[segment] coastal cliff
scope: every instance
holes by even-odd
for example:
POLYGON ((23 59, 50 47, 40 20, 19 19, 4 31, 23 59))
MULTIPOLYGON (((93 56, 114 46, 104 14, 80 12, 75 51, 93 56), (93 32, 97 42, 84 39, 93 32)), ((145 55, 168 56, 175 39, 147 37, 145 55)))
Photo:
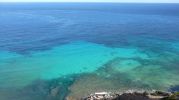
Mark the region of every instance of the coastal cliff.
POLYGON ((90 96, 80 99, 83 100, 179 100, 179 92, 171 92, 155 91, 150 92, 142 91, 135 91, 129 90, 129 91, 122 93, 117 93, 103 92, 99 92, 92 94, 90 96))

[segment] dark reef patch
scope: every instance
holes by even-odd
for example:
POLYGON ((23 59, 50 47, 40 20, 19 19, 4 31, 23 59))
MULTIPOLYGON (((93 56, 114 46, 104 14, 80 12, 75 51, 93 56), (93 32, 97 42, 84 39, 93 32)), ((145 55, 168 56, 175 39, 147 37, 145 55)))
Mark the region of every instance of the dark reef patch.
POLYGON ((72 83, 73 85, 74 80, 79 76, 77 75, 71 75, 69 76, 61 77, 56 79, 48 80, 37 80, 35 81, 31 84, 20 89, 14 89, 12 88, 8 89, 0 90, 0 99, 7 100, 65 100, 65 98, 69 92, 68 88, 72 83), (6 95, 1 95, 2 93, 6 95))
POLYGON ((175 85, 177 86, 173 86, 168 90, 172 92, 179 91, 179 85, 175 85))

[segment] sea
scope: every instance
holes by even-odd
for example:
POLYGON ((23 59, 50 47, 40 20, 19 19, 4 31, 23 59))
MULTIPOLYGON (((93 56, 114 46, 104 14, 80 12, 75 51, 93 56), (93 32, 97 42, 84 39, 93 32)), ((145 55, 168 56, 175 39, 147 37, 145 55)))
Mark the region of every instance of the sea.
POLYGON ((78 100, 82 97, 92 93, 105 91, 112 92, 121 92, 131 90, 141 90, 150 91, 154 90, 171 91, 179 91, 179 4, 175 3, 165 3, 161 4, 149 3, 54 3, 44 3, 38 2, 36 3, 0 3, 0 100, 78 100))

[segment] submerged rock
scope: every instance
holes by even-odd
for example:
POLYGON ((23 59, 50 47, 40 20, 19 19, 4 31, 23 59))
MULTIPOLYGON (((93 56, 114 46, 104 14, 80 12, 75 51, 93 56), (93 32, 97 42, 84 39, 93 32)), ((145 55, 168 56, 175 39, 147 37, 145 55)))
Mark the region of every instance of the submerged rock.
POLYGON ((60 91, 60 87, 58 86, 50 90, 50 94, 52 97, 56 97, 60 91))
POLYGON ((168 90, 171 91, 179 91, 179 85, 175 85, 177 86, 173 86, 168 90))

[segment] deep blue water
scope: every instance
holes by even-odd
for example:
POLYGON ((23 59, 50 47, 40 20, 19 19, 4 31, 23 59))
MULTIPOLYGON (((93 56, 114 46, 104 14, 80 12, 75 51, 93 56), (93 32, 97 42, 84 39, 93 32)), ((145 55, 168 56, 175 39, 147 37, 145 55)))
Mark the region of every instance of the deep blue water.
POLYGON ((178 23, 179 9, 178 4, 113 4, 103 3, 105 4, 97 3, 39 3, 13 3, 11 4, 5 3, 0 6, 1 15, 0 22, 1 30, 0 28, 1 37, 0 48, 4 50, 8 50, 20 53, 25 53, 34 50, 41 50, 48 49, 54 46, 70 42, 70 41, 83 40, 97 43, 101 43, 110 46, 115 46, 128 45, 139 44, 135 39, 128 41, 127 39, 141 36, 147 38, 153 37, 152 39, 168 41, 177 41, 178 34, 177 34, 179 30, 178 26, 179 22, 178 23))
MULTIPOLYGON (((62 83, 61 86, 67 93, 70 91, 69 97, 75 98, 87 93, 97 91, 104 91, 108 90, 115 91, 122 91, 130 89, 144 89, 171 90, 169 89, 179 85, 178 72, 179 74, 179 4, 152 4, 108 3, 0 3, 0 85, 0 97, 4 100, 10 100, 9 98, 17 97, 17 100, 27 100, 32 99, 31 95, 34 93, 39 93, 40 95, 34 97, 33 100, 45 100, 47 93, 43 91, 49 91, 47 86, 45 84, 51 84, 50 82, 55 79, 60 78, 58 81, 62 83), (39 86, 39 81, 37 81, 37 86, 32 84, 35 80, 51 81, 39 86), (41 86, 46 89, 32 91, 31 88, 38 88, 41 86), (17 88, 27 92, 13 93, 17 88), (17 95, 25 95, 21 98, 18 98, 17 95), (69 77, 69 79, 61 79, 61 77, 69 77), (89 89, 81 88, 82 87, 89 87, 89 89), (74 77, 74 81, 70 80, 74 77)), ((63 95, 67 95, 63 93, 58 93, 63 95)), ((60 84, 55 84, 55 86, 60 84)))

